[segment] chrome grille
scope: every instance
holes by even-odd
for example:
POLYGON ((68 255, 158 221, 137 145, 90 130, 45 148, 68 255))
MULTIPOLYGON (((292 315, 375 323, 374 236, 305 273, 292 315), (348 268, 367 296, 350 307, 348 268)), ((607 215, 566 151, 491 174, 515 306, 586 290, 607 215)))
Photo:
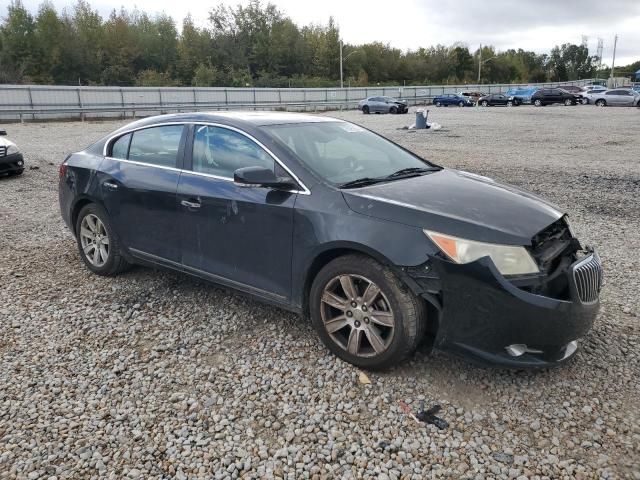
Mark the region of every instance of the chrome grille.
POLYGON ((7 147, 5 146, 0 146, 0 157, 2 157, 6 156, 7 152, 7 147))
POLYGON ((573 265, 573 276, 579 298, 584 303, 593 303, 597 301, 602 284, 603 273, 601 263, 598 254, 594 253, 573 265))

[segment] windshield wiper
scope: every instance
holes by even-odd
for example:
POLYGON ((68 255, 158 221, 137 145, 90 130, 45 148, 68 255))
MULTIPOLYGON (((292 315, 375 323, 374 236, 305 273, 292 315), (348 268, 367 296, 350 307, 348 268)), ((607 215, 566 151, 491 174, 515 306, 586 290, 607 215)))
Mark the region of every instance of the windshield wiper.
POLYGON ((437 171, 441 168, 431 167, 410 167, 402 169, 390 174, 385 178, 393 178, 422 173, 433 171, 437 171))
POLYGON ((381 182, 388 181, 388 178, 384 177, 361 177, 363 178, 356 179, 339 185, 339 188, 353 188, 370 185, 381 182))
POLYGON ((378 177, 364 177, 347 182, 339 185, 339 188, 355 188, 393 180, 415 176, 428 172, 440 171, 442 167, 411 167, 399 170, 386 176, 378 177))

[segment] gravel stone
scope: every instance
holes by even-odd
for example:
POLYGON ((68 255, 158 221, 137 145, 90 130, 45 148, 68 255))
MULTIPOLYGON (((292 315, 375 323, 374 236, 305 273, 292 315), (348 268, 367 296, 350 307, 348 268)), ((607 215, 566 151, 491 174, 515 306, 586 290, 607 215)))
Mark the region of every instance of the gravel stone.
POLYGON ((93 275, 81 264, 73 238, 60 219, 57 202, 57 166, 69 153, 125 124, 124 120, 11 124, 4 127, 22 149, 29 169, 21 176, 0 179, 0 479, 143 478, 147 479, 378 478, 546 479, 636 478, 640 469, 639 348, 640 234, 640 127, 637 109, 581 107, 430 108, 429 120, 443 124, 440 131, 407 131, 400 128, 413 122, 413 115, 364 115, 354 111, 329 113, 359 123, 444 166, 462 169, 522 187, 547 198, 569 211, 572 227, 584 243, 596 245, 606 267, 601 313, 572 361, 560 368, 535 372, 482 368, 421 347, 413 358, 388 372, 366 372, 372 384, 360 385, 359 370, 335 358, 322 346, 308 323, 289 313, 181 274, 139 267, 112 279, 93 275), (412 406, 440 404, 449 429, 420 425, 400 412, 398 399, 412 406))

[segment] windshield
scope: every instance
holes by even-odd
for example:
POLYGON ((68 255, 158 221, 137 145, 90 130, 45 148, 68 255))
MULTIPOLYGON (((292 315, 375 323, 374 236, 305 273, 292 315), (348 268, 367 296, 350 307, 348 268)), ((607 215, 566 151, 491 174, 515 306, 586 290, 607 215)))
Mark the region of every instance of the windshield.
POLYGON ((272 125, 263 127, 288 147, 313 171, 323 179, 333 184, 342 184, 366 177, 385 177, 405 168, 427 168, 433 165, 404 150, 385 139, 359 126, 345 122, 319 122, 294 124, 272 125))

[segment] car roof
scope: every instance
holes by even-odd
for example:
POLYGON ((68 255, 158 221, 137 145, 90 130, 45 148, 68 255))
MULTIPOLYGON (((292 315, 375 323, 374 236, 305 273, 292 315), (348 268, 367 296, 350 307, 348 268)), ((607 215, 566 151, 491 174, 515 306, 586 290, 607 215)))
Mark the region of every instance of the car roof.
POLYGON ((254 127, 282 124, 305 123, 344 122, 342 120, 330 117, 299 113, 264 111, 226 111, 196 112, 160 115, 145 118, 129 124, 117 131, 131 130, 142 127, 177 122, 198 122, 219 123, 232 126, 241 127, 245 126, 254 127))

